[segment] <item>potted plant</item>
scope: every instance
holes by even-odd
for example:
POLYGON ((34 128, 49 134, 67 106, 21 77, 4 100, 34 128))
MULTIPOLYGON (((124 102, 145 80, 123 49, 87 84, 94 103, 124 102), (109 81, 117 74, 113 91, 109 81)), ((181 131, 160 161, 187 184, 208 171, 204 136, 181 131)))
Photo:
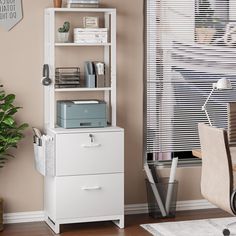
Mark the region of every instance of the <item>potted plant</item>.
POLYGON ((67 21, 65 21, 62 27, 58 28, 58 35, 57 33, 58 38, 57 39, 59 43, 65 43, 69 42, 69 35, 70 23, 67 21))
POLYGON ((195 25, 196 41, 199 43, 208 44, 211 42, 216 30, 214 27, 216 23, 216 19, 214 17, 214 11, 211 7, 211 5, 209 1, 207 0, 199 0, 198 3, 197 11, 195 15, 195 25))
POLYGON ((62 6, 62 0, 53 0, 54 6, 54 8, 61 8, 62 6))
MULTIPOLYGON (((15 95, 13 94, 6 94, 4 90, 0 90, 0 168, 4 167, 4 166, 9 158, 14 157, 9 151, 13 148, 17 148, 17 143, 24 137, 23 133, 24 129, 28 127, 28 124, 25 123, 18 125, 14 117, 17 112, 21 107, 16 107, 13 103, 15 99, 15 95)), ((4 199, 0 198, 0 231, 4 230, 3 229, 3 200, 4 199)))

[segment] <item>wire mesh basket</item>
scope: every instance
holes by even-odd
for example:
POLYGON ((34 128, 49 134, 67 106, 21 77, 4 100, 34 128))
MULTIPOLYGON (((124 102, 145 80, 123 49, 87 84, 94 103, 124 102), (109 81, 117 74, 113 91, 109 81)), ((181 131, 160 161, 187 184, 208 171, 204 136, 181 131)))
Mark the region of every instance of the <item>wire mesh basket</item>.
POLYGON ((152 185, 156 185, 156 187, 160 195, 161 200, 165 208, 167 215, 164 217, 175 217, 176 208, 176 204, 178 187, 178 181, 171 183, 167 182, 170 180, 167 178, 160 178, 158 182, 156 183, 151 183, 146 179, 147 194, 148 206, 149 215, 153 218, 164 218, 161 213, 160 207, 159 206, 153 193, 152 186, 152 185), (167 205, 167 201, 168 201, 168 208, 167 205), (167 199, 168 199, 169 196, 169 202, 167 199))

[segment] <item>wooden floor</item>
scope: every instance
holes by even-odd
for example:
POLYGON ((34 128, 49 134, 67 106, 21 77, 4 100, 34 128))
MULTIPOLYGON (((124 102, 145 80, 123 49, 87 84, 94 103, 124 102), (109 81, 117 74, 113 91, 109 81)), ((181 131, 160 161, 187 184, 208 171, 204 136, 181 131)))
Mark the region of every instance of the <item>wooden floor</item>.
MULTIPOLYGON (((188 220, 201 219, 212 218, 225 217, 230 216, 222 211, 218 209, 210 209, 208 210, 199 210, 193 211, 177 212, 175 218, 167 219, 163 220, 159 220, 151 218, 146 214, 134 215, 129 215, 125 217, 125 229, 120 229, 111 222, 87 223, 64 225, 61 228, 61 235, 66 236, 111 236, 150 236, 150 234, 141 228, 139 224, 147 223, 188 220)), ((25 223, 13 224, 5 225, 4 231, 0 233, 0 236, 53 236, 54 234, 48 227, 44 222, 37 222, 35 223, 25 223)))

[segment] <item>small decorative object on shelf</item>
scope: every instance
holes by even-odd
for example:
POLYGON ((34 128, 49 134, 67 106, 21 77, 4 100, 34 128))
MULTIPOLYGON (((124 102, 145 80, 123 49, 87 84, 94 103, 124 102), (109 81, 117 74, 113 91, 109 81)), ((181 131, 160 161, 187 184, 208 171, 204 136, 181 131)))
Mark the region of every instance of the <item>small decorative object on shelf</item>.
POLYGON ((62 4, 62 0, 53 0, 54 6, 54 8, 61 8, 62 4))
POLYGON ((69 8, 98 8, 99 6, 99 0, 67 0, 67 5, 65 5, 69 8))
POLYGON ((57 37, 58 35, 57 40, 60 43, 68 43, 69 41, 69 35, 70 23, 67 21, 65 21, 62 27, 59 28, 57 34, 58 32, 57 37))
POLYGON ((80 71, 79 67, 57 67, 55 73, 55 88, 71 88, 80 87, 80 71))
POLYGON ((206 44, 210 44, 214 36, 216 31, 215 26, 217 22, 215 18, 214 17, 214 11, 211 6, 211 3, 208 1, 210 0, 198 0, 198 4, 196 10, 195 23, 196 41, 197 43, 206 44))
POLYGON ((99 26, 99 17, 96 17, 87 16, 83 17, 83 22, 84 28, 98 28, 99 26))
POLYGON ((107 36, 108 32, 107 28, 74 28, 74 43, 107 43, 107 36))

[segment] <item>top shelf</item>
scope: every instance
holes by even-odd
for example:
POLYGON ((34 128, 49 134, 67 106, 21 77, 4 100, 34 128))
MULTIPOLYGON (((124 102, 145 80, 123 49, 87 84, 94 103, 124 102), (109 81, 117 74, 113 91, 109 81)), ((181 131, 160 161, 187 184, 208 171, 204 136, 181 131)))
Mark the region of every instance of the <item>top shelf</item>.
POLYGON ((107 13, 116 12, 116 9, 114 8, 47 8, 46 11, 53 12, 93 12, 104 13, 109 12, 107 13))
POLYGON ((55 46, 59 47, 72 46, 111 46, 111 43, 55 43, 55 46))

